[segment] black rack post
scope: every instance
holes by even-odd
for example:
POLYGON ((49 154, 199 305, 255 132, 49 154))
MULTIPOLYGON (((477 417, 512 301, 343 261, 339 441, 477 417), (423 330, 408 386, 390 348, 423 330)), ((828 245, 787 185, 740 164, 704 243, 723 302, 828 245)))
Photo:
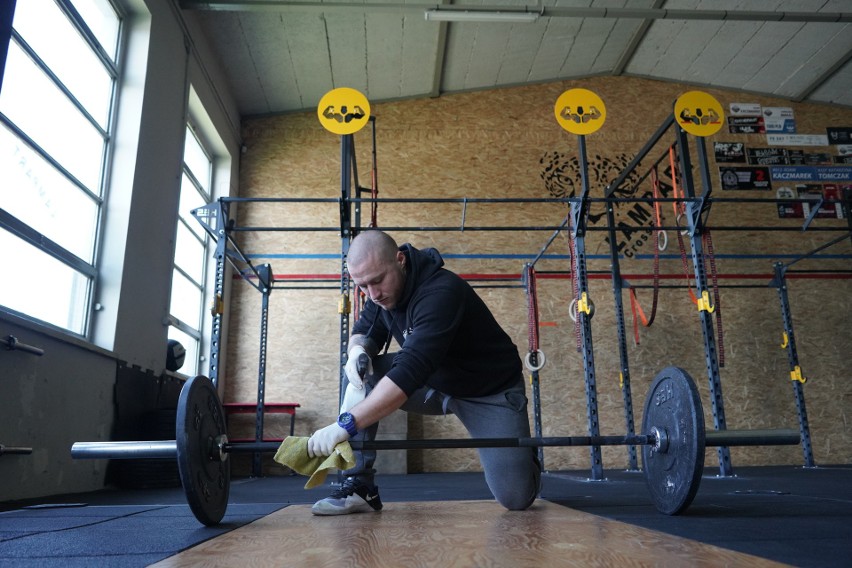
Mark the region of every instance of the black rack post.
MULTIPOLYGON (((264 437, 265 388, 268 333, 269 299, 272 288, 273 275, 270 263, 258 267, 258 282, 262 296, 260 320, 260 338, 258 370, 258 384, 256 414, 256 421, 255 442, 262 442, 264 437)), ((262 453, 254 453, 252 457, 252 476, 257 477, 262 477, 262 453)))
MULTIPOLYGON (((571 214, 573 222, 573 237, 576 272, 574 277, 577 281, 577 304, 576 315, 581 334, 587 408, 588 431, 590 436, 598 436, 600 431, 597 400, 593 343, 592 339, 591 320, 593 309, 589 294, 586 263, 585 238, 588 213, 588 195, 589 191, 588 172, 588 162, 584 135, 578 135, 582 185, 582 193, 580 199, 571 201, 571 214)), ((592 480, 603 480, 602 456, 600 446, 590 446, 592 480)))
POLYGON ((208 375, 213 384, 218 388, 219 370, 219 364, 225 296, 225 281, 228 240, 226 233, 229 223, 230 204, 220 199, 216 202, 195 209, 191 213, 216 243, 215 256, 215 271, 213 297, 213 304, 211 308, 212 323, 210 345, 210 357, 208 375))
MULTIPOLYGON (((620 381, 623 399, 625 425, 627 434, 632 436, 635 432, 632 396, 623 307, 623 293, 624 283, 620 270, 618 251, 616 241, 614 205, 612 201, 607 201, 606 206, 611 266, 612 285, 615 307, 615 312, 617 327, 617 335, 620 359, 620 381)), ((635 445, 626 446, 628 454, 628 471, 638 471, 637 449, 635 445)), ((607 197, 611 196, 614 189, 608 193, 607 197)))
MULTIPOLYGON (((340 301, 339 307, 340 323, 339 383, 339 394, 338 407, 342 404, 347 381, 344 369, 348 356, 351 305, 349 300, 350 286, 350 278, 346 265, 350 244, 353 237, 352 226, 352 175, 355 162, 354 149, 354 139, 352 134, 340 136, 341 148, 341 182, 340 215, 341 256, 340 301)), ((360 202, 359 205, 358 203, 360 217, 360 202)))
POLYGON ((787 289, 786 272, 786 266, 779 262, 774 265, 775 275, 770 285, 776 288, 781 306, 781 313, 784 327, 785 341, 782 347, 786 348, 794 397, 796 405, 799 423, 799 427, 805 467, 815 467, 811 442, 810 432, 803 387, 805 380, 802 374, 799 362, 787 289))
MULTIPOLYGON (((714 425, 717 430, 726 430, 726 423, 716 342, 711 313, 715 307, 710 306, 710 295, 708 290, 702 239, 704 228, 701 216, 704 211, 704 201, 711 193, 709 170, 706 158, 706 149, 703 138, 698 137, 698 157, 704 188, 701 202, 692 199, 687 202, 687 220, 695 282, 698 300, 699 317, 703 335, 705 355, 711 398, 711 403, 714 425)), ((686 133, 680 127, 676 128, 678 152, 680 160, 682 184, 686 198, 694 198, 696 194, 692 174, 692 167, 686 133)), ((728 477, 733 475, 729 448, 720 446, 717 450, 720 468, 720 477, 728 477)), ((672 171, 673 178, 678 174, 672 171)))

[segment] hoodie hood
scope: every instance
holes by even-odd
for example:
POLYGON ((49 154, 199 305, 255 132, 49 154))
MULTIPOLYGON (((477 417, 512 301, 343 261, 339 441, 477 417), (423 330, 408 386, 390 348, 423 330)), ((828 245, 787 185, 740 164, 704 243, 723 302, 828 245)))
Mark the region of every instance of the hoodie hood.
POLYGON ((424 282, 428 280, 444 266, 444 262, 439 252, 435 248, 418 249, 409 244, 405 244, 399 247, 406 257, 406 279, 404 291, 394 311, 406 310, 415 290, 424 282))

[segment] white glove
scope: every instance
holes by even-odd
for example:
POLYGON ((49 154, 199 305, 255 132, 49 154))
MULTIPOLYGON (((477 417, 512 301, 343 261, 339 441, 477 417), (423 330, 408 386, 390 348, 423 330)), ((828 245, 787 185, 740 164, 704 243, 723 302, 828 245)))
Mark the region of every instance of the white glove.
POLYGON ((344 368, 346 376, 349 382, 358 389, 363 389, 363 376, 373 373, 373 366, 370 357, 362 346, 356 345, 350 349, 347 362, 344 368), (363 375, 358 371, 359 361, 362 357, 366 357, 366 370, 363 375))
POLYGON ((350 437, 347 431, 336 423, 334 423, 314 433, 308 441, 307 446, 308 455, 312 458, 319 456, 330 456, 333 452, 335 447, 341 442, 348 441, 350 437))
POLYGON ((348 383, 346 387, 342 404, 341 403, 340 413, 348 412, 354 406, 362 401, 366 396, 366 388, 356 388, 352 383, 348 383))

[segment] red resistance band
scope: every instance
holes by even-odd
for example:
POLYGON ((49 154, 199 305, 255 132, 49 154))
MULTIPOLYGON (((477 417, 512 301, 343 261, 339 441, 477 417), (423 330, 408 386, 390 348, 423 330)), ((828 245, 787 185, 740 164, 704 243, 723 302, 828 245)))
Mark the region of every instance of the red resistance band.
MULTIPOLYGON (((635 290, 630 287, 630 292, 631 308, 633 316, 634 340, 635 344, 639 345, 640 341, 639 336, 639 321, 637 318, 637 312, 640 317, 643 325, 649 328, 653 323, 657 311, 659 292, 659 275, 660 249, 659 245, 661 229, 656 229, 654 233, 653 285, 652 309, 650 318, 647 318, 638 300, 635 290)), ((662 227, 662 222, 661 203, 658 201, 659 197, 659 183, 656 166, 651 172, 651 178, 653 186, 654 209, 655 215, 655 226, 662 227)))

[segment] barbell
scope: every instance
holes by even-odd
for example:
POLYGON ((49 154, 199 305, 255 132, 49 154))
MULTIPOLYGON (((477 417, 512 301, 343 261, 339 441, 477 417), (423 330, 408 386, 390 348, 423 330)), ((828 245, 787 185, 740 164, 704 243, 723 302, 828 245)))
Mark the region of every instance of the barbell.
MULTIPOLYGON (((515 447, 642 445, 645 480, 653 503, 662 514, 677 515, 688 507, 697 493, 704 466, 705 446, 795 445, 801 441, 796 430, 729 430, 705 432, 704 417, 698 389, 686 370, 669 366, 655 377, 645 401, 642 434, 622 436, 594 436, 356 441, 349 442, 354 450, 380 450, 515 447)), ((230 453, 275 452, 281 444, 274 442, 229 443, 223 409, 213 383, 203 375, 188 380, 182 388, 178 402, 175 440, 156 441, 80 442, 72 444, 71 457, 77 459, 177 458, 181 482, 193 514, 205 526, 217 525, 225 515, 230 487, 230 453)))

